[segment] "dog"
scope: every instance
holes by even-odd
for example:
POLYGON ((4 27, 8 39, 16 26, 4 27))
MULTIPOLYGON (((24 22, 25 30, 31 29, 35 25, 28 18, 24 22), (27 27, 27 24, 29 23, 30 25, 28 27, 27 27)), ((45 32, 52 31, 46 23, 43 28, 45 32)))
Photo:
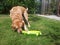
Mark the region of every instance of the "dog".
POLYGON ((29 9, 22 6, 16 6, 14 7, 10 10, 10 17, 12 21, 12 26, 13 30, 17 30, 18 33, 21 33, 22 31, 22 29, 23 27, 25 31, 28 31, 27 24, 29 28, 30 26, 30 25, 28 21, 28 11, 27 13, 28 10, 29 9))

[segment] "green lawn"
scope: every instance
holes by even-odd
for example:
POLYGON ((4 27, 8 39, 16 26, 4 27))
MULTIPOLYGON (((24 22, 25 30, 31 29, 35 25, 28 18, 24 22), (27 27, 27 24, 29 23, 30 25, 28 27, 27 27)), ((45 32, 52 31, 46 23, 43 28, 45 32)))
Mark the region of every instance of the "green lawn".
POLYGON ((37 15, 29 15, 29 19, 31 26, 29 29, 30 30, 38 30, 42 32, 42 35, 39 36, 31 35, 18 34, 17 32, 12 31, 11 26, 11 20, 9 16, 7 15, 0 15, 0 45, 60 45, 60 21, 58 21, 46 18, 35 16, 37 15))

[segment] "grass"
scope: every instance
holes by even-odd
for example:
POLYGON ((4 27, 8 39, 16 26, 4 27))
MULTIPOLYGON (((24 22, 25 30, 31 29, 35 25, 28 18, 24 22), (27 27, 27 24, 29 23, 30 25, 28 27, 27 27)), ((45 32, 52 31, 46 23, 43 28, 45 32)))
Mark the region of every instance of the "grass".
POLYGON ((60 45, 60 21, 50 19, 36 16, 37 15, 29 15, 29 19, 31 26, 29 29, 30 30, 38 30, 42 32, 42 35, 38 36, 32 35, 27 35, 19 34, 16 32, 12 31, 11 26, 11 20, 9 16, 10 15, 0 15, 0 45, 60 45))

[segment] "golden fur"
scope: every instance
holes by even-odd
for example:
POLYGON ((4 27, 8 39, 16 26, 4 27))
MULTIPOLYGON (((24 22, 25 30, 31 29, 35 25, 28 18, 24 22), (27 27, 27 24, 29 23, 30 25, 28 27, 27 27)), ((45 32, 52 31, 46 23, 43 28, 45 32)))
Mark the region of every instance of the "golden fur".
POLYGON ((12 27, 15 31, 16 29, 19 34, 22 30, 22 28, 23 26, 26 31, 29 29, 26 27, 26 26, 25 22, 23 18, 23 14, 25 18, 28 23, 29 27, 30 26, 28 20, 28 15, 27 10, 29 10, 21 6, 16 6, 14 7, 10 10, 10 17, 12 20, 12 27))

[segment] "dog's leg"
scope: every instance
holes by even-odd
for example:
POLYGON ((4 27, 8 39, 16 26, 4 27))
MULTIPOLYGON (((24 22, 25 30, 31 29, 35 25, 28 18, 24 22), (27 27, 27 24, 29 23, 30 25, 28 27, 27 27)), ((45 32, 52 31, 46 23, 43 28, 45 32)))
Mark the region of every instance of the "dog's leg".
POLYGON ((30 24, 28 20, 28 15, 27 11, 24 11, 24 17, 23 15, 25 22, 26 20, 26 22, 29 28, 30 26, 30 24))
POLYGON ((30 27, 30 23, 28 21, 28 27, 30 27))
POLYGON ((28 29, 26 25, 24 23, 24 27, 25 31, 28 31, 28 29))

